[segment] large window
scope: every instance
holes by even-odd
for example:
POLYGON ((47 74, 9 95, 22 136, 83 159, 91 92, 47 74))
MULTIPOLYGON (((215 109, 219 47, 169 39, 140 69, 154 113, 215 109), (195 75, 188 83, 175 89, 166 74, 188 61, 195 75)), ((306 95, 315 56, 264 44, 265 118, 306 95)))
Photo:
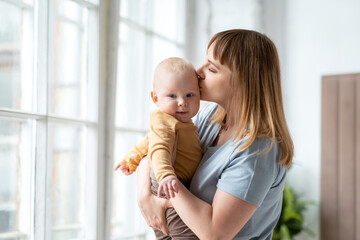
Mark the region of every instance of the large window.
MULTIPOLYGON (((34 143, 33 133, 35 128, 35 121, 31 118, 15 118, 2 115, 0 118, 0 237, 11 239, 27 239, 31 232, 32 196, 33 187, 30 181, 34 171, 33 167, 34 143)), ((34 27, 34 9, 33 2, 13 4, 6 2, 0 1, 0 107, 5 108, 22 111, 34 111, 33 97, 34 91, 33 85, 34 61, 33 55, 34 37, 33 31, 34 27)))
POLYGON ((0 239, 95 239, 96 219, 96 209, 96 177, 98 116, 98 38, 98 3, 94 1, 48 0, 0 0, 0 239))
MULTIPOLYGON (((115 124, 116 131, 115 136, 114 160, 113 164, 114 168, 119 161, 134 144, 144 136, 148 129, 149 112, 154 108, 149 94, 152 89, 153 71, 157 64, 165 58, 173 56, 184 57, 185 33, 185 0, 121 0, 119 8, 119 27, 117 81, 116 97, 115 124)), ((146 235, 153 236, 153 234, 145 224, 138 209, 136 201, 136 175, 123 176, 121 172, 114 172, 113 177, 111 223, 111 239, 124 239, 124 235, 129 237, 125 239, 146 239, 146 235)))
POLYGON ((184 57, 185 0, 15 0, 0 0, 0 239, 15 240, 62 240, 75 239, 79 240, 132 239, 153 239, 153 232, 146 225, 136 205, 136 175, 125 177, 119 172, 113 171, 115 165, 125 154, 147 131, 150 111, 154 108, 150 98, 153 70, 162 59, 172 56, 184 57), (110 56, 114 56, 116 66, 110 67, 113 62, 110 56), (117 29, 113 35, 111 29, 117 29))

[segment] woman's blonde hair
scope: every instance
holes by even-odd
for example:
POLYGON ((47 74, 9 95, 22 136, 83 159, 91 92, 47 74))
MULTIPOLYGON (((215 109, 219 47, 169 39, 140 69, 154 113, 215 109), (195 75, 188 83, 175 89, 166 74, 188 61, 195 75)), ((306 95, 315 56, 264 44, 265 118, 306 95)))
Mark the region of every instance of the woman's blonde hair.
MULTIPOLYGON (((275 141, 279 143, 281 151, 281 157, 279 162, 288 168, 292 161, 294 149, 292 140, 287 125, 284 112, 282 96, 280 71, 279 60, 276 48, 273 42, 266 36, 260 33, 254 31, 238 29, 234 29, 217 33, 210 41, 208 45, 208 50, 213 44, 213 55, 220 63, 227 66, 232 72, 231 82, 233 90, 230 106, 232 119, 227 119, 227 124, 232 124, 229 120, 238 123, 235 136, 235 141, 238 141, 248 135, 248 139, 239 148, 240 151, 247 149, 254 141, 258 137, 270 137, 272 141, 270 147, 266 152, 270 151, 275 141)), ((213 118, 215 122, 222 124, 226 116, 225 110, 219 106, 213 118)))

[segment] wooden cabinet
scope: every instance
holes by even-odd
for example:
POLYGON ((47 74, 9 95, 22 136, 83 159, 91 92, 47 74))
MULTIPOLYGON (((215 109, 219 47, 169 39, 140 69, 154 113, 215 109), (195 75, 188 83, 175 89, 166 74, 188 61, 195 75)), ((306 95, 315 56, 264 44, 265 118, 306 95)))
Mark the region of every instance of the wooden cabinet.
POLYGON ((344 75, 325 76, 322 80, 322 131, 321 181, 321 239, 332 240, 360 240, 360 74, 348 74, 344 75))

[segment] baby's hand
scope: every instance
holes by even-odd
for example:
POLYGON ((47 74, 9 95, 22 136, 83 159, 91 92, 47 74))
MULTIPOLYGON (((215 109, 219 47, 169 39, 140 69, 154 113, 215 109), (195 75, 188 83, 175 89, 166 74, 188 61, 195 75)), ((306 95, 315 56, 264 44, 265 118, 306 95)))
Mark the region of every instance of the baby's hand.
POLYGON ((169 175, 165 177, 159 182, 158 195, 158 197, 161 197, 161 192, 164 191, 167 199, 176 197, 175 196, 175 193, 177 193, 179 188, 179 183, 177 177, 174 175, 169 175))
POLYGON ((124 165, 120 165, 120 164, 115 168, 115 172, 118 168, 119 169, 123 172, 123 174, 127 175, 131 175, 133 172, 128 169, 130 168, 124 165))

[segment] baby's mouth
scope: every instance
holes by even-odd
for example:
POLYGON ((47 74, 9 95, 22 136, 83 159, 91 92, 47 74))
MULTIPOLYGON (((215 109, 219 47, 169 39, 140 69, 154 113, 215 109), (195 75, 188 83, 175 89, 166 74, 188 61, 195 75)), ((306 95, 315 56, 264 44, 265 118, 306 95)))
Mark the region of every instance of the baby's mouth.
POLYGON ((178 111, 177 114, 179 114, 183 115, 187 113, 188 112, 182 111, 178 111))

